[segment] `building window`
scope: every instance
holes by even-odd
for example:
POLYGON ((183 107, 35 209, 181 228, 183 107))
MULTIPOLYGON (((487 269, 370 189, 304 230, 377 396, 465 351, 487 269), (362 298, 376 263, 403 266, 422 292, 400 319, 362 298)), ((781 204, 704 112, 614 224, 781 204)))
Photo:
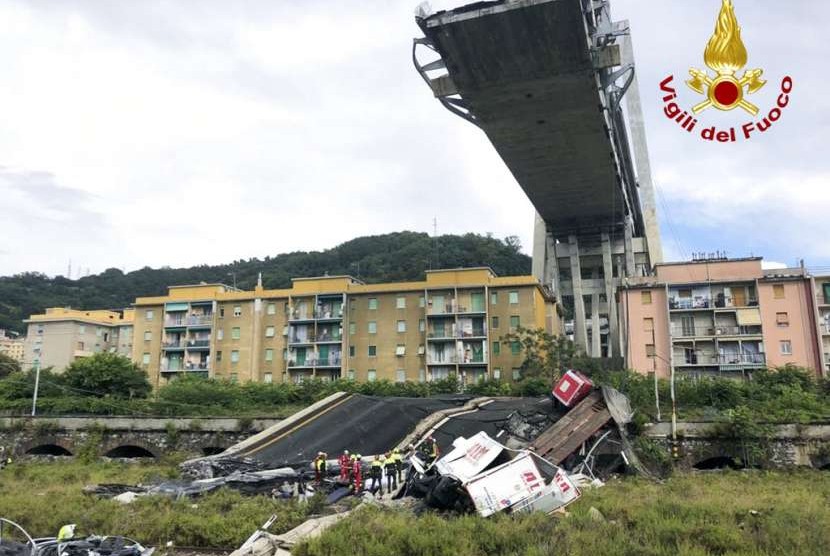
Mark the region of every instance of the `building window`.
POLYGON ((285 327, 284 325, 282 332, 282 336, 287 337, 289 332, 289 327, 287 324, 285 327))
POLYGON ((424 296, 420 296, 419 299, 419 306, 420 308, 424 308, 426 303, 425 298, 424 296))
POLYGON ((350 322, 349 325, 349 333, 350 335, 354 335, 356 332, 356 323, 354 322, 350 322))
POLYGON ((521 376, 521 369, 519 368, 513 368, 512 370, 512 374, 513 380, 520 380, 521 376))
POLYGON ((402 333, 406 332, 406 321, 402 320, 398 320, 400 321, 397 321, 397 331, 398 333, 402 333))
POLYGON ((221 362, 222 360, 222 351, 217 351, 216 354, 216 362, 221 362))
POLYGON ((789 327, 788 313, 786 312, 776 312, 776 322, 779 327, 789 327))
POLYGON ((267 326, 266 329, 265 336, 270 338, 275 336, 275 327, 273 326, 267 326))
POLYGON ((396 299, 396 308, 399 309, 405 309, 406 307, 406 298, 403 296, 398 296, 396 299))
POLYGON ((509 303, 512 304, 518 304, 519 302, 519 295, 518 291, 510 291, 509 294, 509 303))
POLYGON ((652 318, 644 318, 643 321, 643 330, 647 332, 652 332, 654 329, 654 319, 652 318))
POLYGON ((368 309, 371 310, 377 310, 378 308, 378 302, 377 298, 369 298, 368 301, 368 309))
POLYGON ((235 305, 234 308, 233 313, 234 317, 240 317, 242 314, 242 310, 241 305, 235 305))
POLYGON ((241 332, 240 327, 233 327, 232 330, 232 339, 236 340, 240 339, 241 335, 241 332))
POLYGON ((271 372, 266 372, 263 377, 263 381, 265 384, 269 384, 273 383, 273 376, 271 372))
POLYGON ((493 373, 493 379, 496 380, 500 380, 501 376, 501 369, 499 368, 494 368, 493 373))
POLYGON ((221 328, 220 327, 217 331, 217 340, 223 340, 224 336, 224 330, 221 328))
POLYGON ((421 382, 422 383, 426 381, 426 372, 424 368, 420 368, 419 371, 419 382, 421 382))
POLYGON ((371 357, 375 357, 377 354, 377 347, 374 345, 369 345, 368 348, 368 356, 371 357))
POLYGON ((641 294, 641 304, 646 305, 648 305, 652 303, 652 298, 651 291, 642 291, 641 294))
POLYGON ((348 378, 348 380, 355 380, 355 370, 353 369, 349 369, 347 374, 348 378))
POLYGON ((231 353, 231 363, 235 363, 234 364, 239 362, 239 351, 237 350, 232 350, 231 353))
POLYGON ((144 341, 146 342, 151 341, 152 337, 152 332, 150 331, 145 331, 144 334, 144 341))
POLYGON ((491 327, 494 329, 498 329, 499 327, 499 317, 497 316, 493 316, 491 319, 491 327))
POLYGON ((490 301, 491 305, 497 305, 498 301, 498 292, 493 291, 495 292, 491 292, 490 301))
POLYGON ((423 319, 419 319, 419 330, 420 332, 424 332, 425 330, 425 320, 423 319))
POLYGON ((521 354, 521 346, 520 342, 516 341, 512 341, 511 344, 511 352, 513 355, 517 355, 521 354))
POLYGON ((265 362, 269 362, 273 361, 273 349, 266 349, 265 352, 265 362))
POLYGON ((424 355, 425 353, 425 346, 422 344, 421 343, 418 347, 418 355, 424 355))
POLYGON ((396 382, 401 383, 405 382, 406 380, 406 374, 405 369, 397 369, 396 372, 396 382))
POLYGON ((85 347, 85 343, 83 341, 79 341, 78 343, 77 341, 77 350, 82 351, 84 351, 85 347))
POLYGON ((781 341, 780 342, 780 351, 781 355, 792 355, 792 345, 790 340, 783 340, 781 341))
POLYGON ((150 321, 152 321, 154 318, 154 311, 152 310, 146 310, 145 313, 145 320, 150 321))
POLYGON ((374 382, 376 379, 376 370, 374 369, 369 369, 367 373, 367 381, 370 382, 374 382))
POLYGON ((645 344, 645 349, 647 357, 653 357, 656 355, 655 346, 654 344, 645 344))
POLYGON ((144 353, 142 357, 142 364, 146 366, 147 365, 149 365, 150 361, 150 357, 151 357, 150 353, 144 353))
POLYGON ((368 324, 368 333, 371 334, 376 334, 377 330, 377 325, 376 321, 369 321, 368 324))
POLYGON ((785 292, 784 285, 782 284, 774 284, 773 287, 773 297, 776 299, 784 299, 785 297, 785 292))
POLYGON ((516 329, 520 327, 520 317, 516 315, 514 315, 510 317, 510 325, 511 329, 516 329))
POLYGON ((224 318, 224 311, 225 313, 224 307, 220 307, 219 310, 219 318, 224 318))
POLYGON ((492 345, 492 350, 494 355, 499 355, 500 353, 500 342, 498 341, 494 341, 492 345))
POLYGON ((356 353, 356 347, 352 345, 353 346, 349 346, 349 356, 351 357, 355 357, 356 353))
POLYGON ((405 355, 406 349, 405 345, 401 344, 397 344, 396 349, 396 356, 403 356, 405 355))
POLYGON ((274 303, 268 303, 267 305, 267 309, 266 311, 268 315, 275 315, 276 313, 276 304, 274 303))

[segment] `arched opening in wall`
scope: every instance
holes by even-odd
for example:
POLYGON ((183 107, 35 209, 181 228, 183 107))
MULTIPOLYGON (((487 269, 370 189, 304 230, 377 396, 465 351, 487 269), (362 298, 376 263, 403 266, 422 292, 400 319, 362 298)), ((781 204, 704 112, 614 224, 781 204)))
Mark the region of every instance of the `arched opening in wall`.
POLYGON ((156 458, 148 449, 133 445, 124 445, 113 449, 104 454, 105 457, 114 458, 156 458))
POLYGON ((719 456, 710 458, 697 462, 693 467, 694 469, 701 470, 730 469, 739 469, 743 467, 733 458, 725 456, 719 456))
POLYGON ((225 451, 225 448, 214 446, 209 446, 202 449, 203 456, 208 456, 217 455, 225 451))
POLYGON ((35 455, 58 456, 70 456, 74 455, 70 451, 63 447, 55 444, 43 444, 31 448, 24 453, 27 455, 35 455))

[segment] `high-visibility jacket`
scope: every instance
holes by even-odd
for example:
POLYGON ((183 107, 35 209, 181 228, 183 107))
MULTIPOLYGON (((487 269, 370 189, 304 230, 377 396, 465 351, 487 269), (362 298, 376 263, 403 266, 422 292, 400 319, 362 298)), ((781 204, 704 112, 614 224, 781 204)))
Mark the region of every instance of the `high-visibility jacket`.
POLYGON ((59 541, 64 541, 73 538, 74 534, 74 528, 68 524, 61 527, 58 534, 57 539, 59 541))
POLYGON ((397 466, 398 465, 403 462, 402 461, 402 455, 397 451, 396 451, 392 453, 391 457, 397 466))
POLYGON ((383 460, 376 459, 371 462, 370 467, 370 476, 374 478, 381 478, 383 474, 383 460))
POLYGON ((389 456, 391 457, 385 459, 383 463, 387 475, 396 474, 397 468, 396 462, 393 457, 389 456))

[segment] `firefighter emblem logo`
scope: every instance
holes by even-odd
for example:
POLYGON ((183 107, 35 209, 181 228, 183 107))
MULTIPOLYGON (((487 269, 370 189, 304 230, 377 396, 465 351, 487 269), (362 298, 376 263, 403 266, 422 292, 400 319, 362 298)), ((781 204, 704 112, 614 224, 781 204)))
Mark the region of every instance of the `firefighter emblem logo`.
POLYGON ((740 78, 737 73, 747 65, 748 57, 747 50, 741 38, 741 30, 736 17, 732 0, 724 0, 715 26, 715 30, 704 51, 704 63, 717 74, 713 77, 706 72, 692 67, 689 72, 692 78, 686 82, 689 88, 708 98, 691 108, 695 115, 711 107, 724 111, 730 111, 739 107, 755 117, 759 111, 758 107, 746 99, 744 95, 750 95, 760 90, 766 83, 761 77, 764 71, 759 68, 747 69, 740 78))

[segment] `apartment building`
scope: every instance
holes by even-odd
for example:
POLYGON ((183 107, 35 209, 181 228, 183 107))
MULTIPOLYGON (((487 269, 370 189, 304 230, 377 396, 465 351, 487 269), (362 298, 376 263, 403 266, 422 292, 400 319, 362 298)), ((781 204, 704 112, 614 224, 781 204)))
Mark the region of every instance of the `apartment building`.
POLYGON ((24 360, 25 350, 25 338, 22 338, 15 335, 16 333, 7 331, 4 329, 0 329, 0 353, 1 353, 22 364, 24 360))
POLYGON ((814 285, 813 280, 803 268, 774 270, 762 270, 762 258, 710 259, 656 265, 654 276, 629 279, 620 292, 621 339, 628 367, 644 372, 655 372, 660 376, 668 376, 671 370, 688 375, 742 375, 754 369, 794 364, 822 372, 822 354, 817 332, 814 285))
POLYGON ((47 308, 43 314, 33 315, 23 322, 28 323, 28 330, 24 348, 24 368, 41 367, 51 367, 60 372, 77 359, 101 352, 116 352, 128 357, 132 356, 132 328, 133 310, 129 309, 122 311, 94 310, 86 311, 60 307, 58 308, 47 308))
POLYGON ((517 345, 505 345, 502 336, 520 326, 545 329, 559 334, 560 322, 554 298, 531 276, 499 277, 488 268, 427 271, 424 281, 375 284, 365 284, 349 275, 293 279, 291 289, 267 290, 258 285, 253 291, 238 291, 218 283, 170 287, 168 296, 136 299, 133 358, 146 368, 153 384, 158 386, 175 376, 189 373, 238 381, 299 382, 313 377, 325 380, 348 378, 356 380, 429 381, 456 375, 463 383, 484 378, 517 379, 523 358, 517 345))
POLYGON ((817 316, 817 333, 820 339, 821 368, 824 370, 825 376, 830 376, 830 276, 814 276, 815 306, 815 312, 817 316))

